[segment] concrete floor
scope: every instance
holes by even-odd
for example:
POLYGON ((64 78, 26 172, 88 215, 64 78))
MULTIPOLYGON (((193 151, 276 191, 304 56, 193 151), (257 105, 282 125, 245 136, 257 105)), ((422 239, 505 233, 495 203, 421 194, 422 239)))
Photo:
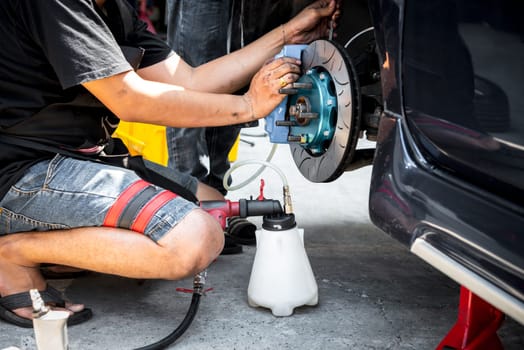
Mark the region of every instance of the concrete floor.
MULTIPOLYGON (((413 255, 404 247, 371 224, 367 212, 367 202, 371 168, 367 167, 344 175, 331 184, 313 184, 302 178, 296 169, 287 146, 279 146, 273 162, 284 171, 290 183, 297 223, 305 230, 305 245, 319 289, 319 305, 297 308, 292 316, 276 318, 267 309, 250 307, 247 303, 247 288, 256 248, 246 246, 241 255, 221 256, 208 270, 208 287, 213 288, 202 300, 196 318, 187 331, 171 348, 184 349, 434 349, 455 321, 459 288, 455 283, 413 255)), ((175 291, 178 287, 191 288, 191 280, 175 281, 137 281, 107 275, 93 274, 85 278, 53 281, 56 287, 65 288, 68 298, 85 303, 94 310, 94 318, 87 323, 68 328, 71 350, 131 349, 153 343, 171 332, 181 321, 189 306, 191 295, 175 291)), ((22 349, 35 349, 33 331, 0 323, 0 350, 12 345, 22 349)), ((508 318, 499 332, 506 349, 524 349, 524 327, 508 318)), ((239 159, 266 159, 270 146, 266 138, 243 136, 244 140, 256 142, 255 148, 240 142, 239 159)), ((266 198, 281 199, 281 182, 272 170, 266 170, 262 176, 266 183, 266 198)), ((258 181, 230 194, 230 200, 258 195, 258 181)), ((239 183, 258 166, 245 166, 233 174, 234 183, 239 183)), ((261 127, 244 130, 247 134, 261 134, 261 127)), ((260 218, 254 218, 254 222, 260 225, 260 218)))

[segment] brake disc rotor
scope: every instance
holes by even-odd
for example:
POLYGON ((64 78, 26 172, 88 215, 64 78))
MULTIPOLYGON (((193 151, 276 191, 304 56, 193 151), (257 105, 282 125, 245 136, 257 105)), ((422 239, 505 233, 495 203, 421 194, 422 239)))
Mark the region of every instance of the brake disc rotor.
POLYGON ((329 182, 338 178, 345 170, 353 158, 359 135, 360 123, 360 95, 358 87, 357 75, 349 57, 343 47, 335 42, 324 40, 317 40, 309 45, 302 53, 302 66, 305 73, 298 81, 296 94, 289 96, 289 120, 293 121, 293 125, 290 129, 290 143, 291 154, 298 168, 305 178, 313 182, 329 182))

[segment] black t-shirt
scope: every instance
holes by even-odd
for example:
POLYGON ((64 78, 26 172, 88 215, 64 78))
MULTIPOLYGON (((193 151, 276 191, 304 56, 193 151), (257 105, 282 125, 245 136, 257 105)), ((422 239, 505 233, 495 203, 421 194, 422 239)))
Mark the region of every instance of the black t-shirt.
POLYGON ((6 140, 7 135, 69 150, 96 150, 105 144, 118 124, 118 119, 80 84, 85 82, 100 79, 134 69, 127 56, 139 53, 143 54, 140 67, 148 66, 166 59, 171 53, 169 45, 148 31, 146 24, 140 21, 127 0, 107 0, 103 12, 97 7, 94 0, 1 0, 0 5, 0 34, 2 41, 0 57, 0 198, 20 177, 26 169, 36 161, 53 156, 55 154, 33 148, 10 145, 6 140))

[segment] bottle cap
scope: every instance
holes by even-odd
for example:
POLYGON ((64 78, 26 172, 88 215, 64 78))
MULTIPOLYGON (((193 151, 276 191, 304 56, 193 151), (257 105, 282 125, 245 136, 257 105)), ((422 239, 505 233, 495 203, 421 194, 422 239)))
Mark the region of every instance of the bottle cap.
POLYGON ((263 218, 262 228, 269 231, 282 231, 290 229, 296 227, 295 217, 294 214, 277 214, 273 215, 265 215, 263 218))

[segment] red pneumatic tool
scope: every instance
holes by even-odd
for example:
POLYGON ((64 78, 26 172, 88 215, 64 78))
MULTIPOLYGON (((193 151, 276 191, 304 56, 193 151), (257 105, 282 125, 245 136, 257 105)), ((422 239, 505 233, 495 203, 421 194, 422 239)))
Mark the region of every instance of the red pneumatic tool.
POLYGON ((279 201, 266 199, 258 200, 252 200, 240 199, 237 203, 229 200, 217 200, 203 201, 199 202, 200 207, 211 215, 221 224, 222 228, 225 228, 227 218, 236 217, 245 218, 251 216, 257 216, 282 214, 283 210, 279 201))

